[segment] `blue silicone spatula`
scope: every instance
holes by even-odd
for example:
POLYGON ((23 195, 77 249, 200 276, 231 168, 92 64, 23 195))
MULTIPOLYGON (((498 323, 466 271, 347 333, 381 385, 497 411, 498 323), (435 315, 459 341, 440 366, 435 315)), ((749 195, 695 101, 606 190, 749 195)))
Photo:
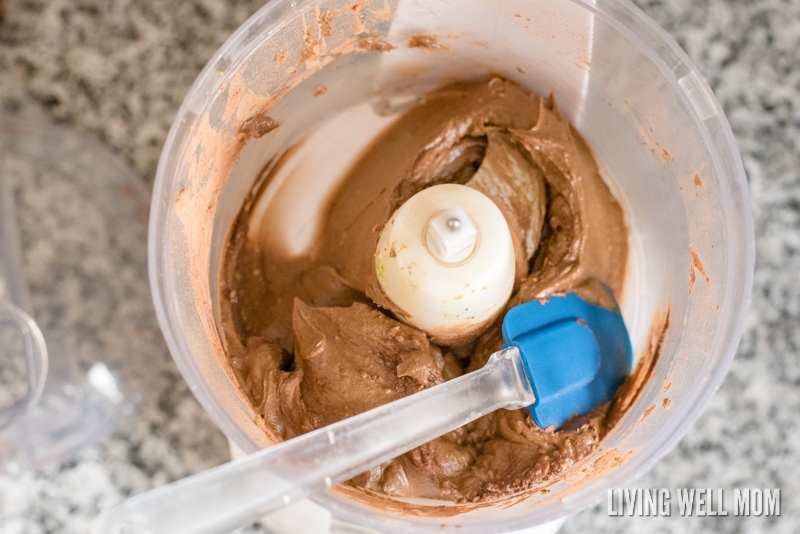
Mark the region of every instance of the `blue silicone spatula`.
POLYGON ((510 309, 503 322, 504 348, 491 356, 485 366, 471 373, 220 466, 135 497, 100 515, 94 525, 94 533, 223 533, 252 522, 258 518, 391 459, 497 409, 528 408, 535 422, 542 427, 559 427, 571 417, 611 399, 631 369, 631 345, 621 314, 588 303, 573 293, 563 297, 552 297, 545 303, 534 301, 510 309))

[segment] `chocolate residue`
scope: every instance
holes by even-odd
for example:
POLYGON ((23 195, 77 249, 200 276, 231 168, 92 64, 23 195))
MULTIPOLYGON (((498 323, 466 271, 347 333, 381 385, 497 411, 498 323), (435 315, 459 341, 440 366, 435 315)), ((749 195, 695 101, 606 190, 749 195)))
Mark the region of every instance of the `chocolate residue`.
POLYGON ((696 276, 695 271, 698 271, 704 277, 707 287, 710 287, 710 279, 706 272, 702 263, 698 255, 690 248, 690 252, 692 259, 692 264, 690 268, 689 279, 689 292, 691 292, 696 281, 696 276))
POLYGON ((320 42, 309 35, 306 40, 306 43, 304 47, 300 52, 299 60, 298 61, 298 65, 301 65, 313 57, 317 56, 317 48, 320 42))
POLYGON ((441 49, 446 50, 447 46, 439 42, 437 35, 429 35, 421 34, 419 35, 413 35, 409 38, 408 47, 413 48, 422 48, 434 50, 441 49))
POLYGON ((605 471, 621 466, 624 462, 626 458, 634 453, 634 450, 630 450, 609 449, 604 452, 601 457, 594 461, 592 464, 591 470, 596 472, 605 471))
POLYGON ((662 407, 665 409, 669 407, 671 403, 671 399, 669 398, 664 398, 662 402, 662 407))
MULTIPOLYGON (((483 191, 500 207, 513 234, 517 265, 517 287, 508 306, 572 290, 592 301, 610 306, 604 286, 621 295, 627 259, 627 234, 622 211, 600 175, 589 147, 559 111, 554 99, 531 95, 512 82, 497 77, 477 82, 453 84, 432 93, 389 126, 354 165, 333 196, 323 217, 325 231, 308 255, 288 259, 259 242, 259 221, 250 220, 250 205, 262 192, 260 184, 244 205, 234 225, 221 272, 221 310, 231 367, 270 436, 286 439, 453 378, 478 367, 502 345, 501 317, 473 342, 455 347, 438 346, 423 332, 395 319, 387 310, 393 309, 375 285, 374 254, 380 230, 398 205, 418 191, 439 183, 460 183, 483 191)), ((667 312, 655 346, 612 401, 574 418, 560 430, 538 428, 526 410, 497 411, 352 479, 347 486, 390 496, 447 499, 460 503, 480 503, 538 490, 592 452, 633 401, 652 372, 669 319, 667 312)), ((262 174, 263 185, 281 162, 277 160, 262 174)), ((360 40, 380 49, 382 41, 360 40)))
POLYGON ((647 383, 653 375, 662 351, 666 334, 670 324, 670 310, 668 306, 661 316, 656 316, 651 324, 648 336, 648 343, 640 357, 635 370, 626 380, 617 392, 613 400, 608 416, 608 422, 610 426, 615 426, 633 404, 647 383))
POLYGON ((694 184, 696 188, 695 192, 695 196, 699 198, 700 191, 701 186, 702 188, 703 183, 701 178, 697 172, 694 176, 694 184))
POLYGON ((320 26, 319 30, 322 37, 329 37, 333 35, 332 26, 332 22, 336 15, 336 12, 327 11, 329 12, 322 13, 319 17, 319 22, 320 26))
POLYGON ((375 37, 367 37, 359 40, 358 43, 358 48, 370 52, 387 52, 393 50, 395 47, 390 43, 375 37))
POLYGON ((314 96, 316 97, 321 95, 327 92, 328 89, 327 86, 321 85, 316 88, 314 92, 314 96))
POLYGON ((675 161, 674 160, 674 159, 667 149, 656 143, 661 149, 662 153, 662 155, 666 161, 671 162, 675 161))
POLYGON ((282 122, 264 114, 260 113, 244 121, 239 129, 239 132, 250 138, 259 138, 274 130, 280 126, 282 122))
POLYGON ((280 64, 284 63, 287 59, 288 55, 286 51, 280 51, 275 55, 274 60, 275 62, 280 64))

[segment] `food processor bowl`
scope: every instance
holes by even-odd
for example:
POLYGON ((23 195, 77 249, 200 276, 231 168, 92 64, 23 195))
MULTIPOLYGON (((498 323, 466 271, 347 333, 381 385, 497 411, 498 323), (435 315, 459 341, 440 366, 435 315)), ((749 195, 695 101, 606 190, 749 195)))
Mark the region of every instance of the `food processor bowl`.
POLYGON ((329 174, 310 172, 270 187, 304 192, 306 209, 298 212, 301 221, 312 222, 327 192, 336 185, 330 169, 344 170, 375 134, 419 95, 451 82, 501 75, 542 96, 553 93, 559 106, 592 148, 607 182, 624 207, 630 232, 628 270, 621 306, 640 368, 635 400, 598 449, 558 478, 526 492, 487 503, 456 505, 448 502, 365 499, 363 491, 341 485, 314 498, 353 529, 407 532, 417 530, 510 531, 564 517, 605 498, 607 489, 625 485, 652 467, 687 432, 725 376, 738 345, 751 292, 754 257, 753 222, 743 166, 724 112, 695 66, 668 35, 629 2, 613 0, 463 0, 455 4, 441 0, 272 0, 235 32, 209 62, 186 97, 167 140, 158 169, 151 212, 149 242, 151 283, 159 320, 170 350, 189 386, 220 429, 245 453, 270 444, 227 364, 218 302, 220 261, 230 226, 264 166, 297 142, 315 135, 319 139, 343 112, 367 103, 362 125, 329 134, 329 174))

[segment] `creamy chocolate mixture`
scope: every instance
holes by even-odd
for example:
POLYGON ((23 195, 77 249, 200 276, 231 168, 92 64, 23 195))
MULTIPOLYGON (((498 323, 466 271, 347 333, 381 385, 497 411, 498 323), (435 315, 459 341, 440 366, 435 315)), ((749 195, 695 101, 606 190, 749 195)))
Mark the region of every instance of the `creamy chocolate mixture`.
MULTIPOLYGON (((601 178, 589 147, 558 109, 552 97, 540 99, 505 79, 495 77, 477 82, 453 84, 427 95, 382 133, 356 163, 327 206, 323 228, 313 249, 305 256, 288 260, 258 239, 258 220, 251 220, 251 208, 269 182, 269 171, 250 194, 232 229, 222 268, 221 302, 230 362, 242 389, 259 415, 257 421, 273 439, 287 439, 435 385, 481 366, 502 344, 501 317, 477 337, 454 346, 437 346, 425 332, 398 321, 376 281, 374 255, 381 228, 397 207, 421 189, 440 183, 462 183, 486 193, 501 208, 512 232, 516 256, 516 286, 508 306, 570 290, 602 305, 613 306, 602 286, 620 296, 627 259, 627 234, 622 209, 601 178)), ((526 410, 497 411, 352 479, 349 483, 392 496, 437 498, 469 503, 493 500, 546 483, 595 449, 608 431, 614 400, 555 429, 538 429, 526 410)))

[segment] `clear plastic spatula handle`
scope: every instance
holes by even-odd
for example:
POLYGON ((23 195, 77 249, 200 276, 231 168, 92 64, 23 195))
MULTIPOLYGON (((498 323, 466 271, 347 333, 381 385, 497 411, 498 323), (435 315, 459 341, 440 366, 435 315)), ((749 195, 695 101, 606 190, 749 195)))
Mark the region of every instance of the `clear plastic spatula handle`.
POLYGON ((309 494, 346 480, 491 412, 501 408, 522 408, 536 401, 517 348, 507 348, 494 354, 483 368, 447 382, 204 472, 137 496, 102 514, 96 519, 93 532, 97 534, 170 533, 223 533, 250 523, 309 494))

